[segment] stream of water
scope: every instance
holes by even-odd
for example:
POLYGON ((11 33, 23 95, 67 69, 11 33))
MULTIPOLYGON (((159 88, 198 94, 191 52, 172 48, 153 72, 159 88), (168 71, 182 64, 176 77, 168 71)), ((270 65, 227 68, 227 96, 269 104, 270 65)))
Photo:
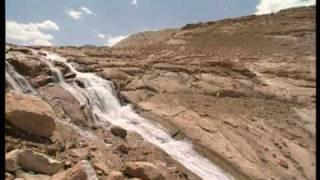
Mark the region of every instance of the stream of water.
POLYGON ((5 63, 5 78, 9 85, 14 89, 20 92, 30 94, 36 94, 35 90, 32 87, 29 83, 21 74, 17 73, 14 67, 6 60, 5 63))
MULTIPOLYGON (((116 96, 113 89, 112 82, 102 78, 93 73, 85 73, 77 71, 72 64, 68 62, 65 58, 53 53, 46 52, 46 56, 41 61, 45 62, 53 73, 60 85, 67 90, 82 104, 89 106, 93 115, 95 123, 103 128, 105 124, 110 124, 119 126, 129 131, 133 131, 138 133, 147 141, 155 145, 163 150, 171 157, 177 161, 189 170, 204 180, 230 180, 235 178, 225 172, 213 163, 194 150, 190 141, 186 140, 175 140, 158 124, 156 124, 140 116, 132 109, 130 105, 122 106, 116 96), (79 87, 76 82, 72 84, 66 83, 60 70, 54 66, 54 62, 62 63, 68 67, 72 73, 76 74, 75 79, 83 83, 84 87, 79 87)), ((6 68, 6 80, 16 89, 20 89, 23 93, 30 86, 17 80, 17 78, 13 78, 12 73, 7 75, 7 66, 6 68)), ((16 73, 14 77, 18 76, 16 73)))

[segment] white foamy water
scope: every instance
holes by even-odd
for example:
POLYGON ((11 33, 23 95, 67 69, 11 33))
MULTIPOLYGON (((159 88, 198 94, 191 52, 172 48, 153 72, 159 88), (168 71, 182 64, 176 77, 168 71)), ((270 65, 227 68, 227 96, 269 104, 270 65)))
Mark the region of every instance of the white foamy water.
POLYGON ((70 92, 78 99, 80 103, 89 105, 94 117, 95 123, 100 125, 111 124, 122 127, 130 131, 134 131, 138 133, 147 141, 155 145, 163 150, 182 165, 189 170, 205 180, 229 180, 234 179, 233 177, 222 170, 212 162, 207 159, 194 150, 192 146, 192 143, 186 140, 182 141, 173 139, 159 124, 155 124, 146 119, 143 118, 136 114, 130 106, 122 106, 115 95, 112 86, 112 82, 104 79, 92 73, 83 73, 78 71, 64 58, 52 53, 47 53, 47 57, 43 60, 57 77, 62 86, 70 92), (84 84, 84 88, 77 87, 76 83, 72 86, 64 82, 63 76, 59 69, 54 67, 52 63, 53 61, 57 61, 63 63, 70 68, 71 71, 76 74, 76 79, 80 81, 84 84))
POLYGON ((13 89, 20 92, 24 93, 33 94, 37 94, 28 82, 21 74, 17 73, 14 67, 6 60, 5 61, 5 70, 6 80, 13 89))
MULTIPOLYGON (((25 78, 25 77, 18 73, 12 65, 6 60, 5 62, 6 68, 5 66, 6 76, 6 80, 15 92, 16 91, 22 93, 33 95, 37 95, 37 93, 25 78)), ((85 131, 71 123, 63 121, 59 119, 56 119, 56 122, 64 127, 65 131, 72 131, 72 132, 77 134, 78 140, 84 142, 95 141, 99 140, 97 136, 92 133, 88 131, 85 131)), ((62 82, 62 86, 66 86, 65 88, 73 89, 67 84, 62 82)), ((63 80, 63 76, 59 75, 62 72, 58 71, 57 72, 57 76, 62 77, 61 80, 63 80)), ((53 68, 55 67, 52 64, 48 63, 48 65, 52 65, 53 66, 49 66, 53 68)), ((107 147, 110 144, 106 144, 107 147)), ((68 132, 63 132, 66 133, 68 132)))

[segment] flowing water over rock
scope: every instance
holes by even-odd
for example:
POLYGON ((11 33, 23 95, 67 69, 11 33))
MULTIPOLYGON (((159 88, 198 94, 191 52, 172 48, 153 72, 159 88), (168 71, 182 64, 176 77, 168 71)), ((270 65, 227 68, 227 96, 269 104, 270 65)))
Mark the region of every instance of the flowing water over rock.
POLYGON ((28 82, 23 76, 16 72, 16 71, 12 65, 6 60, 5 62, 5 66, 6 80, 12 88, 20 92, 31 94, 35 94, 36 93, 29 83, 28 82))
MULTIPOLYGON (((228 180, 233 178, 207 159, 202 156, 193 149, 192 144, 187 139, 182 141, 173 139, 164 129, 161 125, 153 123, 141 117, 133 111, 130 105, 122 106, 118 100, 113 89, 112 82, 104 79, 92 73, 84 73, 78 71, 64 58, 52 53, 46 52, 46 57, 40 60, 46 63, 57 80, 60 85, 71 93, 78 100, 80 104, 89 106, 93 115, 96 127, 109 128, 110 124, 122 127, 130 131, 133 131, 138 133, 147 141, 157 146, 166 152, 174 159, 204 180, 228 180), (59 68, 54 66, 54 62, 62 63, 68 67, 71 71, 71 72, 76 74, 76 80, 83 83, 84 87, 79 87, 73 80, 73 84, 66 83, 64 80, 63 75, 59 68)), ((22 76, 15 72, 13 68, 8 64, 9 68, 6 68, 6 78, 14 89, 24 92, 30 91, 35 92, 22 76), (13 80, 12 75, 13 73, 15 75, 13 80)), ((82 136, 89 135, 88 139, 92 139, 92 135, 87 133, 81 132, 82 136)))
MULTIPOLYGON (((78 72, 71 64, 66 61, 66 59, 55 54, 47 53, 47 60, 61 62, 68 66, 72 72, 76 74, 76 79, 84 83, 84 89, 77 87, 71 88, 63 81, 61 73, 57 73, 61 84, 62 82, 68 91, 69 90, 75 97, 80 97, 80 103, 86 103, 84 99, 88 99, 88 104, 90 107, 95 119, 95 123, 104 127, 109 124, 120 126, 130 131, 134 131, 138 133, 146 140, 159 147, 169 154, 172 158, 176 160, 191 171, 203 179, 208 180, 222 180, 233 179, 210 161, 199 154, 192 148, 192 144, 186 140, 184 141, 179 141, 174 139, 167 133, 163 129, 160 125, 156 125, 141 117, 133 111, 130 106, 121 106, 113 90, 111 82, 100 77, 92 73, 86 73, 78 72), (87 98, 83 98, 84 95, 87 98)), ((56 71, 52 64, 48 66, 54 71, 56 71)))
MULTIPOLYGON (((6 68, 5 66, 6 76, 6 82, 7 80, 9 86, 15 91, 27 94, 33 95, 37 95, 37 93, 34 89, 26 79, 25 77, 18 73, 12 65, 6 60, 5 62, 6 68)), ((96 136, 92 133, 88 131, 83 130, 77 126, 71 123, 56 119, 57 121, 57 125, 62 127, 66 130, 63 131, 72 131, 73 134, 77 134, 79 139, 78 140, 79 142, 83 141, 98 140, 96 136)), ((50 69, 55 72, 55 76, 58 77, 59 81, 63 87, 72 92, 73 88, 69 85, 65 83, 64 83, 62 74, 58 68, 55 68, 52 64, 47 61, 42 61, 46 62, 50 69)), ((79 99, 79 96, 74 96, 79 99)), ((70 133, 72 132, 68 132, 66 133, 70 133)), ((35 51, 32 52, 36 53, 35 51)))
MULTIPOLYGON (((6 60, 15 68, 10 70, 10 65, 6 63, 6 93, 13 89, 30 94, 29 82, 35 90, 35 95, 40 97, 53 108, 57 118, 57 127, 49 142, 22 132, 6 119, 6 152, 16 149, 33 149, 39 152, 43 152, 64 163, 65 169, 75 164, 79 158, 88 159, 95 169, 99 179, 104 179, 113 174, 131 178, 124 170, 128 162, 142 161, 153 164, 166 179, 190 180, 199 179, 219 179, 214 173, 225 174, 212 168, 212 164, 193 150, 190 142, 173 140, 165 132, 181 140, 181 135, 195 143, 206 153, 204 157, 218 158, 217 162, 237 179, 292 179, 311 180, 315 179, 316 139, 315 122, 316 83, 315 54, 315 6, 284 10, 273 14, 261 16, 249 16, 212 22, 189 24, 181 28, 139 33, 129 37, 112 48, 106 47, 69 46, 51 47, 24 47, 6 43, 6 60), (123 106, 122 101, 132 103, 139 111, 138 115, 128 106, 123 106), (68 58, 68 62, 50 53, 40 51, 47 50, 68 58), (96 77, 89 73, 77 73, 73 68, 84 72, 93 72, 103 78, 96 77), (113 132, 116 127, 126 134, 122 134, 113 132), (154 122, 160 122, 164 129, 154 122), (116 98, 119 93, 121 99, 116 98), (110 124, 121 125, 115 127, 110 124), (24 76, 19 76, 16 71, 24 76)), ((6 171, 6 177, 17 178, 14 173, 6 171)), ((220 179, 226 178, 224 174, 220 179)))

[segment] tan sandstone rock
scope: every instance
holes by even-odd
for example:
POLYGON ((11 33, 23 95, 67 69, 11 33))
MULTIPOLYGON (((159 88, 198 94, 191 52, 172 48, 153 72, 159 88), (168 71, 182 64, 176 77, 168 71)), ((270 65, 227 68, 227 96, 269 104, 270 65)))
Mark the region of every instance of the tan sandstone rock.
POLYGON ((51 180, 51 177, 47 175, 39 174, 32 174, 26 173, 22 173, 17 177, 22 178, 25 180, 51 180))
POLYGON ((5 165, 6 165, 5 167, 6 171, 14 172, 15 171, 19 169, 20 167, 18 163, 18 155, 20 151, 20 150, 15 149, 17 150, 15 150, 11 151, 5 155, 5 165))
POLYGON ((147 162, 127 162, 125 166, 124 173, 130 177, 137 177, 146 180, 161 180, 166 178, 162 175, 162 174, 160 169, 156 166, 151 163, 147 162))
POLYGON ((63 163, 60 162, 49 157, 48 156, 41 153, 30 151, 32 150, 21 150, 18 156, 18 163, 21 168, 28 171, 32 171, 49 175, 55 174, 56 173, 63 168, 63 163))
POLYGON ((30 171, 51 175, 56 173, 63 168, 63 164, 62 163, 47 156, 41 153, 35 152, 31 150, 20 150, 16 149, 6 154, 6 170, 12 172, 21 169, 28 171, 30 171))
POLYGON ((95 171, 91 165, 87 160, 82 160, 73 167, 69 169, 66 171, 55 174, 52 178, 52 180, 98 180, 98 178, 95 171))
POLYGON ((43 101, 39 98, 33 96, 21 94, 16 92, 10 92, 6 94, 6 103, 5 110, 6 120, 16 127, 24 131, 37 135, 47 137, 51 136, 55 128, 55 118, 54 113, 49 105, 43 101))
MULTIPOLYGON (((27 53, 23 51, 17 52, 18 51, 14 52, 9 52, 9 53, 7 58, 10 62, 20 74, 29 76, 34 77, 35 77, 41 73, 42 72, 43 72, 45 64, 41 61, 35 56, 29 56, 32 54, 31 52, 27 53)), ((28 51, 30 51, 30 49, 25 49, 28 51)))
POLYGON ((107 180, 124 180, 124 177, 122 173, 118 171, 114 171, 110 172, 110 173, 106 179, 107 180))

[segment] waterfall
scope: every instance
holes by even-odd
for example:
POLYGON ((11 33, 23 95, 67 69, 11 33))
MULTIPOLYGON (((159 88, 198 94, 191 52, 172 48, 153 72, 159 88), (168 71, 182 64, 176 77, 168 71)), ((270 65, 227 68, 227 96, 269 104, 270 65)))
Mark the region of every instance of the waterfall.
MULTIPOLYGON (((6 60, 5 62, 6 80, 13 90, 21 93, 33 95, 37 95, 37 93, 25 78, 25 77, 18 73, 12 65, 6 60)), ((56 121, 61 127, 65 128, 65 131, 72 131, 73 134, 77 134, 79 139, 79 142, 84 141, 88 142, 93 141, 100 141, 107 147, 111 145, 109 144, 105 144, 103 140, 99 140, 99 138, 91 132, 83 130, 77 126, 68 122, 63 121, 59 119, 56 119, 56 121)), ((69 84, 63 83, 62 82, 62 87, 63 87, 67 89, 72 89, 69 84)), ((58 76, 59 76, 60 71, 56 71, 58 76)), ((49 66, 52 71, 51 67, 54 68, 54 66, 49 66)), ((49 62, 48 65, 52 65, 49 62)))
POLYGON ((204 180, 227 180, 234 179, 233 177, 225 172, 213 163, 194 150, 191 142, 186 139, 184 140, 175 140, 158 124, 153 123, 134 112, 130 105, 122 106, 117 98, 113 93, 112 82, 104 79, 92 73, 85 73, 77 71, 66 59, 56 54, 46 52, 46 57, 43 61, 47 63, 49 67, 57 76, 59 81, 68 91, 72 93, 74 97, 78 97, 80 103, 86 103, 92 111, 95 123, 102 126, 110 124, 122 127, 122 128, 139 133, 144 139, 160 148, 186 168, 197 175, 204 180), (76 79, 84 84, 83 88, 78 87, 75 83, 72 85, 65 83, 62 74, 59 69, 54 67, 52 62, 56 62, 54 61, 62 63, 68 67, 71 71, 71 72, 76 74, 75 80, 76 79))
MULTIPOLYGON (((201 155, 193 149, 192 144, 189 140, 175 140, 166 132, 162 126, 143 118, 133 111, 130 105, 122 106, 115 95, 111 81, 106 80, 92 73, 85 73, 77 71, 65 58, 53 53, 41 51, 41 54, 46 54, 46 56, 39 59, 47 64, 60 86, 64 88, 72 94, 82 105, 86 105, 90 108, 94 118, 94 123, 102 128, 108 128, 110 124, 119 126, 129 131, 133 131, 138 133, 147 141, 155 145, 165 151, 170 156, 186 168, 204 180, 230 180, 235 178, 225 172, 213 163, 201 155), (54 62, 62 63, 69 68, 71 72, 76 74, 75 80, 83 82, 84 87, 79 87, 76 82, 70 83, 66 83, 60 69, 54 66, 54 62)), ((6 61, 6 79, 13 88, 23 93, 29 93, 34 94, 36 93, 25 78, 16 71, 10 63, 6 61)), ((79 138, 87 138, 88 140, 101 141, 92 132, 85 131, 71 123, 57 120, 63 126, 70 126, 73 131, 77 131, 79 134, 79 138)), ((35 53, 39 53, 39 50, 31 50, 35 53)))
POLYGON ((5 61, 5 76, 6 80, 13 89, 20 92, 30 94, 37 94, 28 82, 21 74, 17 73, 14 67, 6 60, 5 61))
MULTIPOLYGON (((51 61, 48 61, 47 57, 46 59, 40 58, 40 61, 44 62, 48 66, 50 70, 53 74, 56 79, 57 79, 57 83, 59 83, 59 85, 71 93, 78 101, 81 105, 82 105, 86 104, 87 100, 86 97, 83 96, 82 93, 77 93, 79 92, 79 88, 76 87, 78 86, 72 86, 65 82, 64 79, 63 75, 59 68, 55 67, 51 61)), ((55 56, 57 55, 49 55, 48 58, 51 59, 55 59, 55 56)), ((36 53, 36 51, 34 50, 31 51, 34 53, 36 53)))

